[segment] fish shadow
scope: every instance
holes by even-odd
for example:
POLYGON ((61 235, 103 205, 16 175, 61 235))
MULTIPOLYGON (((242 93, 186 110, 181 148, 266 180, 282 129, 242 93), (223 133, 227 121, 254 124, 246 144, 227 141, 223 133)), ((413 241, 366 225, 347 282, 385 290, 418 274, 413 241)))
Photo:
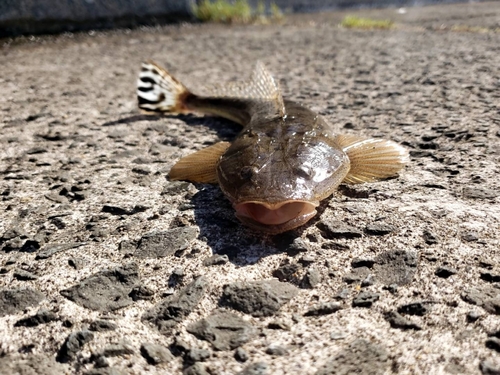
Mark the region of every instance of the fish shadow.
POLYGON ((109 121, 105 122, 100 125, 104 127, 119 125, 120 124, 129 124, 141 121, 145 121, 147 120, 152 121, 156 121, 160 119, 160 117, 158 116, 154 116, 142 114, 134 114, 134 115, 118 119, 119 120, 109 121))
POLYGON ((221 140, 229 140, 234 139, 241 129, 241 126, 231 121, 219 117, 205 116, 198 116, 191 114, 167 114, 161 115, 136 114, 112 121, 104 122, 101 126, 108 127, 123 124, 131 124, 142 121, 155 122, 165 121, 167 119, 174 119, 183 121, 186 125, 196 127, 204 126, 204 127, 214 131, 221 140))
POLYGON ((322 213, 328 205, 328 201, 324 201, 318 208, 318 214, 305 225, 290 231, 274 235, 256 231, 245 226, 237 219, 233 207, 217 185, 211 185, 197 184, 199 191, 190 199, 194 209, 195 221, 200 230, 199 239, 205 242, 211 248, 214 255, 226 255, 231 262, 238 266, 246 266, 256 263, 262 258, 281 253, 285 253, 293 257, 302 254, 293 246, 294 240, 301 237, 306 229, 317 222, 322 213))

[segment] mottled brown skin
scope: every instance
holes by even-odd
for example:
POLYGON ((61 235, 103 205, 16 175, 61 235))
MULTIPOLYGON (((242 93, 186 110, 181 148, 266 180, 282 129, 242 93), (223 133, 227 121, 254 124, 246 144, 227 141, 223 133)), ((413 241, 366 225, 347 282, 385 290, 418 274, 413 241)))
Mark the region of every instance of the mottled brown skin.
POLYGON ((245 126, 222 156, 217 166, 217 178, 221 188, 236 209, 236 216, 248 226, 271 233, 278 233, 300 226, 316 214, 315 208, 321 200, 332 194, 349 171, 349 159, 336 142, 331 126, 321 117, 312 111, 294 102, 285 101, 285 116, 277 115, 272 103, 229 99, 192 98, 190 105, 215 114, 222 114, 245 126), (267 222, 261 219, 269 210, 273 211, 281 207, 279 217, 267 222), (217 112, 209 109, 218 108, 217 112), (283 222, 287 217, 292 219, 283 222))

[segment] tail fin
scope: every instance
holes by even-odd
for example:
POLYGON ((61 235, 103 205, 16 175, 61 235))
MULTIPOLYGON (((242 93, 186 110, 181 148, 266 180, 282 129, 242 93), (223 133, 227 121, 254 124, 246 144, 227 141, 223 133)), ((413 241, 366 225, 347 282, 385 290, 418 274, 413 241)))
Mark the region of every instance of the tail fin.
POLYGON ((186 87, 172 76, 164 69, 151 61, 142 64, 142 68, 137 83, 137 90, 138 104, 140 109, 146 112, 173 112, 177 113, 186 111, 185 99, 191 94, 186 87))

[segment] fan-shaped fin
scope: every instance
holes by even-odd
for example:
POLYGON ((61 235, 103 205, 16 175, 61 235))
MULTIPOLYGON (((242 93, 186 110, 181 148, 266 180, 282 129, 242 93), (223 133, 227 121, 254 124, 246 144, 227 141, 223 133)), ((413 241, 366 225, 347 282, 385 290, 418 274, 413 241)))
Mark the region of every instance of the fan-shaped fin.
POLYGON ((171 169, 169 173, 170 180, 184 180, 203 183, 218 183, 216 171, 220 158, 231 144, 228 142, 220 142, 213 145, 181 158, 171 169))
POLYGON ((350 161, 350 168, 349 172, 343 181, 347 183, 361 183, 389 177, 396 175, 404 166, 409 161, 408 152, 405 148, 394 142, 381 139, 368 139, 350 135, 340 135, 336 137, 337 143, 341 146, 348 156, 350 161))
POLYGON ((249 81, 233 82, 216 86, 210 89, 212 96, 260 100, 271 101, 274 105, 278 113, 282 116, 285 115, 285 108, 283 99, 279 85, 274 78, 261 62, 258 62, 249 81))

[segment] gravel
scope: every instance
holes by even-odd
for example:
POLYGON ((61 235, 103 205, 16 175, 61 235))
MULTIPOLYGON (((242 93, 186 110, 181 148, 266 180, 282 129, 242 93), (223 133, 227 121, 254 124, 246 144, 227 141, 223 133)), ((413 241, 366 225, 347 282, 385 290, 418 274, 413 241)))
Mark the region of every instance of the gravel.
POLYGON ((253 25, 183 25, 1 40, 0 163, 0 373, 74 374, 181 374, 185 372, 219 374, 443 373, 498 374, 498 352, 485 344, 494 341, 500 309, 498 228, 500 219, 498 82, 500 63, 498 45, 499 3, 473 3, 397 9, 368 9, 352 12, 358 16, 396 20, 392 30, 359 30, 338 27, 344 12, 287 16, 283 24, 253 25), (274 237, 248 230, 235 217, 233 207, 216 185, 169 181, 166 174, 179 158, 220 141, 231 141, 240 129, 227 121, 208 116, 144 116, 138 111, 134 91, 140 62, 151 58, 164 65, 192 90, 206 94, 210 85, 247 78, 258 59, 277 77, 286 99, 295 100, 322 115, 340 133, 391 139, 410 150, 410 162, 397 178, 367 184, 345 185, 318 206, 318 215, 305 227, 274 237), (212 356, 193 364, 186 358, 198 350, 212 350, 212 356), (271 344, 287 349, 288 355, 265 354, 271 344), (114 346, 125 340, 131 345, 126 352, 114 346), (106 358, 103 353, 124 353, 106 358))

